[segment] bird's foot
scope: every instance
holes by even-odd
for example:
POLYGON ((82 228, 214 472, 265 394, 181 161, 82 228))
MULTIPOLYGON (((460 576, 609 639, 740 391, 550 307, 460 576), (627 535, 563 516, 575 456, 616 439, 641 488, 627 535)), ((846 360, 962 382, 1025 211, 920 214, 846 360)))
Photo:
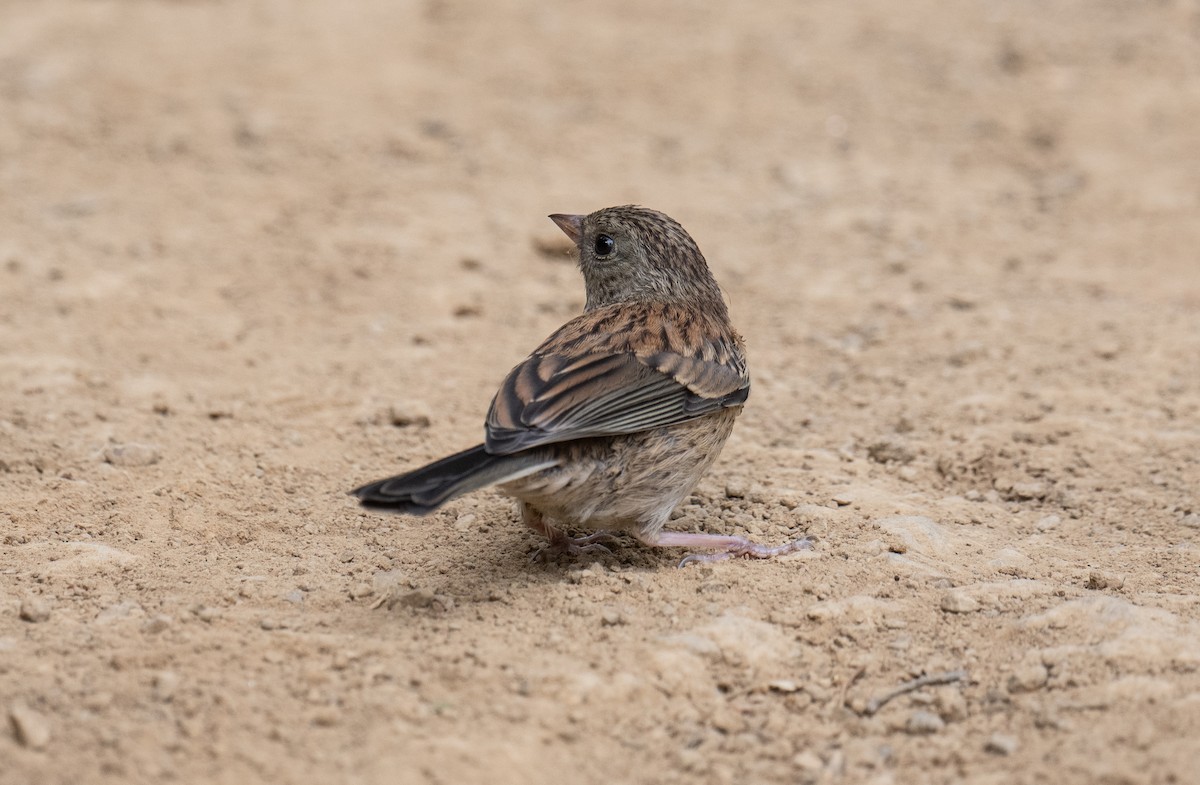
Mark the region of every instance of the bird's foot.
POLYGON ((574 538, 553 529, 553 534, 548 544, 535 551, 530 558, 530 562, 542 562, 562 554, 575 556, 583 554, 598 553, 611 554, 611 549, 604 543, 614 543, 618 539, 612 534, 605 531, 596 532, 582 537, 574 538))
POLYGON ((654 546, 693 548, 702 549, 710 552, 691 554, 685 557, 677 565, 683 567, 689 564, 714 562, 736 557, 756 558, 765 559, 812 548, 813 542, 808 536, 777 546, 767 546, 739 536, 718 535, 682 532, 667 532, 661 531, 648 538, 643 536, 642 541, 654 546))

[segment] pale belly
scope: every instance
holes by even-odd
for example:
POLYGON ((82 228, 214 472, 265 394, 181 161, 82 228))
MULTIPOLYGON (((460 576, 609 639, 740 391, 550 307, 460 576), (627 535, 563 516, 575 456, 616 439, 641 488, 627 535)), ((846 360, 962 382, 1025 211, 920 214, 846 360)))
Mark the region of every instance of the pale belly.
POLYGON ((663 526, 673 509, 686 497, 717 458, 741 409, 737 407, 676 425, 630 435, 581 440, 552 447, 563 455, 562 464, 500 486, 505 493, 522 501, 565 526, 575 528, 656 532, 663 526))

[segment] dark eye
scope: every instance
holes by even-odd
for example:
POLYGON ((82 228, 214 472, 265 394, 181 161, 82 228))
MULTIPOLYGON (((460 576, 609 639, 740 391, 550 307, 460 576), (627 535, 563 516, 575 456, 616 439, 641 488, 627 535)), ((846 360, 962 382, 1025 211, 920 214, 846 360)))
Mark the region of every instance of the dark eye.
POLYGON ((596 255, 601 257, 606 256, 612 253, 615 247, 615 241, 609 236, 605 234, 599 234, 596 239, 594 248, 596 255))

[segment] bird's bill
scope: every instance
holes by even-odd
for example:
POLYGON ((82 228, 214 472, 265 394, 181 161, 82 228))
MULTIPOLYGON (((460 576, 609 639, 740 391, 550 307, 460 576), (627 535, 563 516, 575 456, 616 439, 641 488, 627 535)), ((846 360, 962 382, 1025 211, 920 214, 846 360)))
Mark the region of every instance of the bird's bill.
POLYGON ((582 231, 584 216, 580 215, 560 214, 552 214, 548 217, 570 238, 573 243, 578 244, 582 236, 582 231))

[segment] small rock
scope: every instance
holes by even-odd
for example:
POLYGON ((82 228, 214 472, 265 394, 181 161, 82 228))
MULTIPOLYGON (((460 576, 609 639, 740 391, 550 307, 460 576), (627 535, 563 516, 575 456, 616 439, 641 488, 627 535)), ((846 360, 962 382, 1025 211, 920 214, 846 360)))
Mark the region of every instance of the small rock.
POLYGON ((1053 514, 1045 516, 1038 520, 1034 527, 1038 530, 1036 531, 1045 532, 1057 528, 1061 523, 1061 517, 1053 514))
POLYGON ((221 609, 210 606, 198 606, 192 610, 195 616, 203 622, 210 623, 217 619, 221 616, 221 609))
POLYGON ((940 604, 942 610, 949 613, 971 613, 979 610, 980 606, 979 602, 964 592, 960 591, 951 591, 943 595, 940 604))
POLYGON ((161 451, 156 446, 137 443, 128 443, 130 444, 111 445, 105 448, 102 454, 103 460, 114 466, 127 467, 138 467, 151 465, 157 463, 161 458, 161 451))
POLYGON ((1190 528, 1200 528, 1200 513, 1189 513, 1183 517, 1182 522, 1183 525, 1190 528))
POLYGON ((398 427, 428 427, 431 423, 430 409, 424 402, 416 401, 394 402, 388 409, 388 419, 391 425, 398 427))
POLYGON ((299 604, 303 603, 305 598, 304 593, 301 589, 297 588, 285 594, 282 599, 287 602, 294 604, 299 604))
POLYGON ((1045 483, 1035 482, 1017 482, 1013 484, 1009 493, 1010 498, 1014 498, 1020 500, 1044 499, 1048 492, 1045 483))
POLYGON ((280 628, 281 626, 280 622, 276 619, 269 617, 265 617, 260 620, 260 628, 266 631, 272 631, 280 628))
POLYGON ((49 619, 52 607, 50 600, 42 595, 28 595, 22 600, 19 611, 19 617, 23 620, 32 623, 40 623, 49 619))
POLYGON ((51 730, 47 719, 41 714, 21 702, 16 702, 9 707, 9 718, 17 741, 20 745, 33 750, 40 750, 47 746, 51 738, 51 730))
POLYGON ((1010 675, 1007 684, 1008 692, 1013 693, 1029 692, 1045 687, 1049 677, 1048 669, 1042 663, 1035 663, 1019 668, 1010 675))
POLYGON ((849 492, 841 492, 830 497, 838 506, 848 506, 852 504, 856 501, 857 497, 853 494, 849 492))
POLYGON ((903 442, 893 439, 883 439, 868 446, 867 451, 869 459, 879 463, 889 463, 906 464, 911 462, 916 457, 913 453, 903 442))
POLYGON ((1019 746, 1016 737, 1007 734, 993 733, 984 745, 984 750, 989 753, 1003 756, 1007 756, 1015 753, 1019 746))
POLYGON ((624 617, 616 608, 606 608, 601 611, 600 617, 602 626, 616 626, 624 623, 624 617))
POLYGON ((470 531, 477 521, 477 516, 471 513, 467 513, 459 516, 453 525, 454 529, 460 533, 464 533, 470 531))
POLYGON ((801 494, 797 491, 789 489, 785 489, 777 492, 776 501, 782 506, 789 510, 793 510, 801 504, 803 499, 801 494))
POLYGON ((725 488, 725 493, 728 498, 743 498, 747 495, 749 488, 747 480, 741 477, 732 477, 727 480, 725 488))
POLYGON ((1091 571, 1085 583, 1085 587, 1092 590, 1115 589, 1119 589, 1123 587, 1125 578, 1098 571, 1091 571))
POLYGON ((915 735, 926 735, 939 732, 945 728, 945 722, 936 714, 923 710, 916 710, 908 718, 905 727, 907 733, 915 735))
POLYGON ((352 599, 359 599, 370 596, 374 593, 374 588, 371 583, 361 582, 350 588, 350 595, 352 599))
POLYGON ((798 684, 794 681, 789 679, 777 679, 768 683, 768 686, 772 691, 784 693, 792 693, 796 692, 800 689, 798 684))
POLYGON ((798 768, 807 772, 816 772, 821 771, 824 767, 824 763, 820 757, 814 752, 810 750, 805 750, 793 756, 792 763, 798 768))

